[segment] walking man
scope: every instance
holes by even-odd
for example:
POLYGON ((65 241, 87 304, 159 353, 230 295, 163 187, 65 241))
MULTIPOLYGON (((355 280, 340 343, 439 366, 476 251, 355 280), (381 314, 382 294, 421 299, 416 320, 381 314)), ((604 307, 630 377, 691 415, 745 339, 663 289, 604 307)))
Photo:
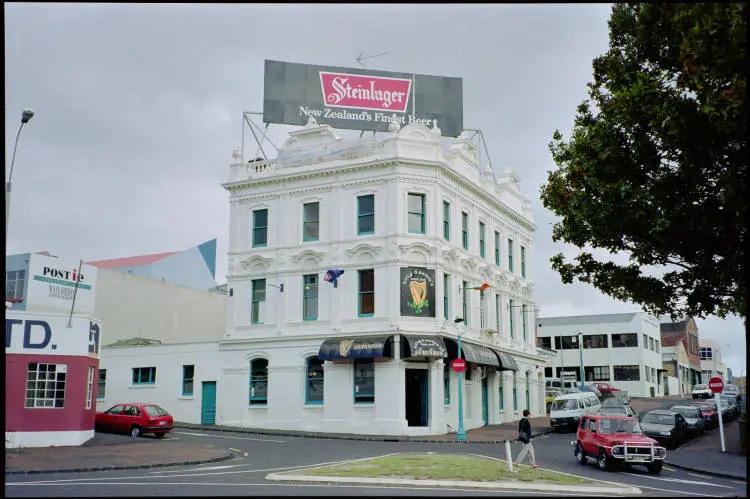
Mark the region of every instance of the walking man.
POLYGON ((516 460, 516 466, 520 465, 528 453, 530 456, 532 468, 539 469, 535 461, 535 456, 533 447, 531 441, 531 426, 528 417, 531 413, 527 408, 523 412, 523 417, 519 422, 518 430, 519 434, 518 440, 522 442, 523 447, 516 460))

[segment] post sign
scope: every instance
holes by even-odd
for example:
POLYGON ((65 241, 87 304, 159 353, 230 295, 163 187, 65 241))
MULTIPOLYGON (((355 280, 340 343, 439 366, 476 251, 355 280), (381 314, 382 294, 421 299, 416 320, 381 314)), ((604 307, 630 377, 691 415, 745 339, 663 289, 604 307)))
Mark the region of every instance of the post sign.
POLYGON ((70 312, 75 297, 74 313, 93 313, 95 302, 95 287, 97 275, 97 268, 86 264, 82 265, 79 273, 79 261, 66 260, 39 254, 31 254, 29 258, 29 278, 26 302, 26 309, 48 312, 70 312), (76 291, 76 281, 79 287, 76 291))
POLYGON ((434 269, 430 269, 413 267, 402 267, 400 270, 400 288, 401 316, 422 317, 435 317, 435 273, 434 269))
POLYGON ((724 383, 722 379, 719 377, 713 377, 709 380, 708 385, 709 389, 714 393, 721 393, 724 387, 724 383))
POLYGON ((443 136, 456 137, 463 131, 462 78, 445 77, 354 68, 323 66, 265 60, 263 122, 304 126, 310 118, 335 128, 386 132, 391 121, 403 125, 418 123, 430 127, 436 124, 441 130, 443 136))
POLYGON ((455 371, 459 373, 464 371, 466 367, 466 364, 464 360, 460 358, 456 358, 452 363, 452 367, 455 371))

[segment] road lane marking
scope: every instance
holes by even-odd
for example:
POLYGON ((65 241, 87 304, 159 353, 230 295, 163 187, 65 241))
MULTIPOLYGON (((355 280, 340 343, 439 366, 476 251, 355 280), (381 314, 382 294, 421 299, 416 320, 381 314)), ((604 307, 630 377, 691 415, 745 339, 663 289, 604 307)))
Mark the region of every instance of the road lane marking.
POLYGON ((670 468, 666 466, 663 466, 664 471, 665 470, 672 471, 677 471, 674 469, 670 468))
POLYGON ((709 482, 705 482, 675 478, 668 478, 637 474, 635 473, 623 473, 623 474, 645 478, 664 481, 681 483, 699 485, 706 485, 715 487, 728 488, 732 489, 734 487, 723 485, 717 484, 709 482))
POLYGON ((742 484, 746 484, 746 482, 738 481, 734 480, 730 480, 734 483, 742 484))
POLYGON ((708 476, 698 474, 690 473, 688 472, 687 474, 689 475, 698 477, 703 478, 710 479, 710 477, 708 476))
POLYGON ((286 440, 281 440, 265 439, 245 437, 237 437, 220 435, 208 434, 197 433, 185 432, 176 432, 180 434, 204 437, 223 438, 257 441, 266 442, 286 443, 286 440))
POLYGON ((228 450, 234 451, 239 453, 243 452, 239 449, 233 448, 228 448, 228 450))

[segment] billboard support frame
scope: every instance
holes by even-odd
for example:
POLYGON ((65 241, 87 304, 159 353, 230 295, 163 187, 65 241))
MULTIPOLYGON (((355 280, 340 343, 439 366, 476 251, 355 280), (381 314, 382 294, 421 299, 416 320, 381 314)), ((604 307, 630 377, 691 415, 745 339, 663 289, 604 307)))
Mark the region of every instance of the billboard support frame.
POLYGON ((266 139, 273 146, 278 154, 279 149, 266 133, 270 127, 270 123, 266 123, 265 128, 261 127, 251 119, 248 116, 256 115, 263 116, 262 112, 243 111, 241 145, 241 160, 244 164, 245 138, 245 123, 252 133, 258 147, 255 156, 257 156, 258 152, 262 153, 264 160, 269 160, 263 148, 263 144, 266 139), (259 140, 258 133, 262 136, 262 140, 259 140))

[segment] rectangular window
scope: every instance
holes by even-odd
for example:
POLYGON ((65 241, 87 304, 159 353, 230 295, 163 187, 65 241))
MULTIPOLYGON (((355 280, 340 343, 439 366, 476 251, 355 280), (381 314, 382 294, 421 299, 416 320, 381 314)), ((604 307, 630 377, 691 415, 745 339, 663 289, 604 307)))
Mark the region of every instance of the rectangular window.
POLYGON ((596 334, 594 335, 583 335, 584 341, 583 345, 584 349, 597 348, 608 348, 608 342, 606 334, 596 334))
POLYGON ((374 210, 374 195, 365 195, 357 197, 357 227, 358 235, 374 234, 374 219, 375 215, 374 210))
POLYGON ((500 295, 496 293, 495 296, 495 301, 496 323, 496 331, 500 333, 501 327, 501 305, 500 295))
POLYGON ((521 274, 522 278, 526 278, 526 248, 523 246, 520 247, 521 255, 521 274))
POLYGON ((485 295, 483 291, 480 291, 480 328, 485 330, 486 326, 486 316, 485 295))
POLYGON ((555 348, 558 350, 573 349, 577 349, 579 348, 577 336, 573 335, 569 335, 565 336, 559 336, 555 338, 555 348))
POLYGON ((496 266, 500 266, 500 234, 497 230, 494 233, 495 246, 494 251, 495 262, 496 266))
POLYGON ((513 299, 509 299, 509 317, 510 333, 510 337, 514 339, 514 303, 513 299))
POLYGON ((444 364, 444 405, 448 405, 451 403, 450 390, 450 375, 451 367, 450 363, 446 361, 444 364))
POLYGON ((502 371, 500 371, 499 376, 499 408, 501 411, 504 410, 504 379, 505 377, 502 371))
POLYGON ((462 211, 462 244, 464 250, 468 250, 469 237, 468 230, 468 214, 462 211))
POLYGON ((374 269, 359 270, 359 300, 358 313, 360 317, 368 317, 374 314, 374 269))
POLYGON ((317 357, 310 357, 307 361, 307 372, 306 395, 306 404, 318 405, 323 403, 324 399, 324 374, 323 361, 317 357))
POLYGON ((193 396, 194 378, 194 374, 195 370, 194 365, 182 365, 182 396, 193 396))
POLYGON ((250 361, 250 382, 249 405, 267 405, 268 389, 268 360, 260 358, 256 358, 250 361))
POLYGON ((524 305, 522 305, 522 325, 523 339, 525 343, 527 340, 527 307, 524 303, 524 305))
POLYGON ((657 340, 655 342, 655 349, 656 353, 660 353, 660 342, 661 341, 657 340))
POLYGON ((450 284, 450 278, 449 274, 443 273, 443 298, 444 320, 450 320, 449 300, 450 284))
POLYGON ((155 384, 155 379, 156 367, 143 367, 139 368, 132 368, 132 385, 140 385, 155 384))
POLYGON ((649 350, 654 351, 655 351, 654 343, 654 339, 649 337, 649 350))
POLYGON ((646 334, 642 334, 642 348, 644 349, 648 349, 648 338, 646 334))
POLYGON ((93 391, 95 372, 95 368, 92 366, 88 366, 87 388, 85 405, 85 409, 89 409, 92 407, 93 399, 93 391))
POLYGON ((252 282, 251 311, 251 324, 263 324, 263 307, 266 297, 266 279, 254 279, 252 282))
POLYGON ((537 337, 536 342, 538 347, 544 347, 542 348, 552 349, 551 344, 551 337, 537 337))
POLYGON ((27 369, 27 376, 25 400, 25 408, 64 408, 67 368, 67 364, 51 364, 29 363, 27 369))
POLYGON ((511 274, 514 270, 513 263, 513 241, 512 239, 508 239, 508 269, 511 274))
POLYGON ((590 366, 588 367, 584 367, 584 371, 586 380, 590 382, 593 381, 610 381, 609 370, 609 366, 590 366))
POLYGON ((646 367, 645 370, 645 381, 648 382, 650 381, 650 371, 648 367, 646 367))
POLYGON ((425 196, 422 194, 418 194, 408 193, 408 229, 409 233, 425 234, 425 196))
POLYGON ((468 291, 467 287, 468 285, 467 281, 463 281, 462 286, 462 312, 465 326, 468 327, 468 291))
POLYGON ((624 334, 612 334, 612 347, 615 348, 633 347, 637 347, 637 333, 626 333, 624 334))
POLYGON ((621 366, 614 366, 614 381, 640 381, 640 369, 638 365, 625 365, 621 366))
POLYGON ((480 252, 480 256, 481 258, 485 258, 485 224, 481 222, 479 224, 479 230, 480 236, 479 240, 480 252))
POLYGON ((514 411, 518 411, 517 390, 517 375, 516 371, 513 371, 513 407, 514 411))
POLYGON ((106 373, 107 373, 106 369, 99 369, 98 377, 97 392, 97 399, 105 399, 106 395, 106 373))
POLYGON ((303 241, 315 241, 319 240, 319 202, 315 202, 311 203, 303 204, 303 241))
POLYGON ((712 348, 708 347, 700 347, 700 359, 703 360, 712 360, 712 348))
POLYGON ((263 247, 267 246, 268 216, 268 209, 253 210, 253 224, 252 247, 263 247))
POLYGON ((374 364, 373 359, 355 359, 353 363, 354 373, 354 403, 374 403, 375 396, 374 381, 374 364))
POLYGON ((450 203, 444 200, 443 205, 443 231, 445 240, 450 240, 450 203))
POLYGON ((6 293, 5 295, 6 299, 22 299, 25 283, 25 270, 19 270, 15 271, 6 271, 6 293))
POLYGON ((318 316, 318 278, 317 274, 303 275, 303 320, 308 321, 317 320, 318 316))

